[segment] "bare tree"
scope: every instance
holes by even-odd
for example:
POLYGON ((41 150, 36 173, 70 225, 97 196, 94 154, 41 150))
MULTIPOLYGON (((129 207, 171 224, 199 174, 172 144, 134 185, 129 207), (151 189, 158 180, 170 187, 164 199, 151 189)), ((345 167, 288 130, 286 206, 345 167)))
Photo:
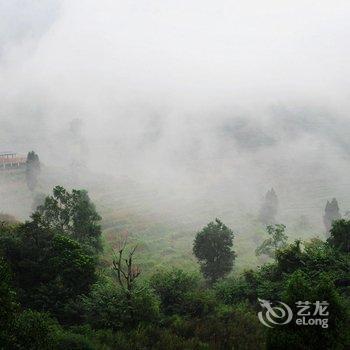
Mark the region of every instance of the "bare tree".
POLYGON ((135 252, 137 248, 137 244, 127 253, 127 257, 124 259, 124 255, 127 244, 127 235, 125 235, 120 242, 118 251, 115 255, 115 257, 113 260, 113 270, 115 270, 117 274, 117 279, 119 284, 125 292, 129 301, 130 299, 131 301, 132 291, 135 279, 139 276, 141 272, 140 268, 133 263, 133 257, 135 252))

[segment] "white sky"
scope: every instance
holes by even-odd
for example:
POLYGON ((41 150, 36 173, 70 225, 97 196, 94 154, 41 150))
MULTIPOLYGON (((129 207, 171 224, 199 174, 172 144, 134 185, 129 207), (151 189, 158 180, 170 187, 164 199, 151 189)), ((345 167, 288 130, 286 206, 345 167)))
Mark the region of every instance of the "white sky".
MULTIPOLYGON (((292 159, 297 164, 314 164, 310 160, 318 159, 324 169, 339 149, 350 151, 348 138, 350 89, 350 1, 247 0, 243 1, 173 0, 146 1, 86 0, 47 1, 31 0, 0 0, 0 119, 3 127, 0 131, 0 148, 36 149, 45 161, 67 157, 81 142, 89 145, 92 158, 95 150, 106 151, 110 171, 121 170, 139 176, 158 176, 163 170, 171 181, 186 177, 190 159, 199 160, 198 169, 214 170, 213 164, 204 159, 224 159, 220 164, 220 171, 226 180, 233 168, 239 169, 235 176, 256 185, 263 177, 273 184, 272 170, 292 159), (223 138, 219 131, 232 124, 234 130, 237 117, 245 119, 249 126, 238 136, 248 143, 263 133, 274 138, 273 148, 253 149, 254 153, 245 153, 229 139, 223 138), (78 117, 82 122, 82 135, 71 141, 70 122, 78 117), (311 123, 305 134, 300 130, 311 123)), ((288 182, 299 170, 288 170, 288 182)))

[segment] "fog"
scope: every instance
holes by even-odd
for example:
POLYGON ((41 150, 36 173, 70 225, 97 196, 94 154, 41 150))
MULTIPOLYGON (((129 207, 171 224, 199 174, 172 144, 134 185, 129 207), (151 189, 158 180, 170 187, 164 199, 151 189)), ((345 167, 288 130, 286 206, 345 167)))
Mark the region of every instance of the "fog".
MULTIPOLYGON (((256 213, 265 192, 273 186, 281 200, 280 220, 287 221, 305 214, 320 222, 326 200, 336 196, 343 211, 350 209, 349 182, 350 129, 349 106, 350 68, 349 64, 350 6, 348 1, 186 1, 104 1, 10 1, 0 0, 0 13, 5 20, 0 23, 0 151, 9 149, 22 153, 35 149, 51 177, 50 182, 82 184, 98 197, 99 183, 111 197, 118 197, 122 190, 125 201, 138 202, 131 208, 171 216, 182 222, 193 214, 208 221, 214 216, 238 218, 243 213, 256 213)), ((1 209, 21 215, 19 197, 7 197, 11 191, 2 189, 1 209)), ((114 205, 112 199, 105 202, 114 205)))

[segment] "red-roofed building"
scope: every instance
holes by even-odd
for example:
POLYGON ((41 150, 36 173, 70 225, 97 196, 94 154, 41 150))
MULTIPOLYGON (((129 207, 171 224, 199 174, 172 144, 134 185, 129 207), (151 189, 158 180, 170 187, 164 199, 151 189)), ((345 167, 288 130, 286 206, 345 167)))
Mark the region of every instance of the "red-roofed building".
POLYGON ((0 152, 0 171, 2 170, 6 170, 24 168, 26 164, 26 157, 24 156, 18 155, 17 153, 13 152, 0 152))

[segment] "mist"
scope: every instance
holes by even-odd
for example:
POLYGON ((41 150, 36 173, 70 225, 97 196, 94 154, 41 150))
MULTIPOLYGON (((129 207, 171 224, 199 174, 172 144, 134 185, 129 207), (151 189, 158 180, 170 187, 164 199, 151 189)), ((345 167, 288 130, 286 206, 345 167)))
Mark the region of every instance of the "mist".
MULTIPOLYGON (((110 197, 124 195, 125 203, 131 210, 167 216, 180 222, 193 221, 205 222, 218 215, 233 222, 246 213, 255 214, 267 189, 274 187, 280 199, 280 221, 289 221, 306 214, 319 225, 326 200, 336 196, 343 211, 350 209, 350 199, 347 193, 350 149, 349 89, 350 77, 349 59, 350 9, 349 1, 247 1, 243 3, 238 1, 123 1, 10 1, 1 0, 0 12, 5 19, 0 27, 0 149, 24 153, 35 149, 46 168, 50 184, 67 183, 72 186, 85 185, 94 195, 102 197, 101 186, 110 197)), ((22 203, 18 194, 7 198, 2 194, 0 211, 10 211, 23 217, 30 209, 29 204, 24 212, 17 210, 22 203)), ((7 185, 2 183, 1 193, 9 193, 7 185)))

